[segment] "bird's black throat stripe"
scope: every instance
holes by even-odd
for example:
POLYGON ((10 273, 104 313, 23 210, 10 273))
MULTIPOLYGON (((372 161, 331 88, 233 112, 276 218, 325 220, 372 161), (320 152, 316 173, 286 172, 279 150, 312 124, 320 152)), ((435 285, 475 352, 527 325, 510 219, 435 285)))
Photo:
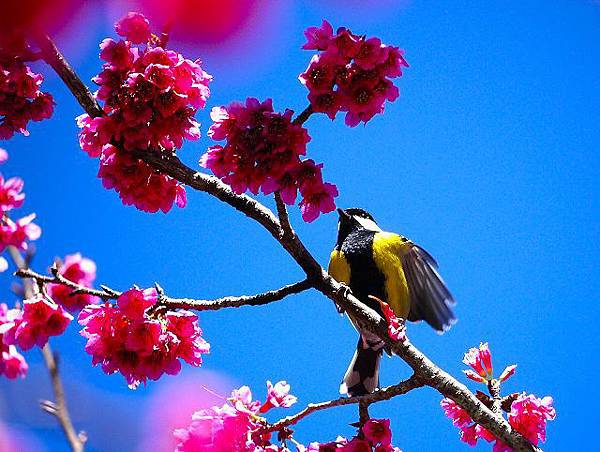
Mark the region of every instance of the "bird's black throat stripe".
POLYGON ((374 296, 382 300, 386 300, 385 287, 385 276, 378 268, 373 258, 373 239, 376 232, 363 229, 359 229, 351 232, 343 242, 341 246, 341 249, 350 267, 350 288, 355 296, 362 302, 376 311, 381 314, 381 309, 378 302, 369 298, 369 295, 374 296))

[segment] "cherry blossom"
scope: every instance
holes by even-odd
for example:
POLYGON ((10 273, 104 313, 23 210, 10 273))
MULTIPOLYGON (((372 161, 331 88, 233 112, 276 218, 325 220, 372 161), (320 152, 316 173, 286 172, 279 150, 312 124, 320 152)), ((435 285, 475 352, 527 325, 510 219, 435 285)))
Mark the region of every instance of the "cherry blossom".
POLYGON ((13 177, 7 180, 0 174, 0 211, 4 213, 16 208, 21 207, 25 198, 25 194, 22 192, 24 185, 23 179, 17 177, 13 177))
MULTIPOLYGON (((96 275, 96 265, 92 260, 85 258, 79 253, 66 256, 58 268, 58 273, 70 281, 85 287, 92 288, 96 275)), ((99 299, 94 296, 86 294, 74 294, 72 289, 62 284, 48 284, 47 289, 48 293, 52 299, 70 312, 76 312, 88 305, 97 303, 99 299)))
POLYGON ((100 364, 104 372, 108 374, 119 372, 125 377, 129 386, 134 388, 150 379, 155 381, 164 374, 175 375, 182 369, 180 359, 197 368, 202 364, 202 355, 209 352, 210 346, 202 337, 202 332, 198 324, 198 318, 195 314, 185 311, 169 311, 157 305, 158 295, 155 289, 142 289, 133 288, 118 296, 117 305, 104 304, 87 306, 79 315, 78 322, 84 327, 80 334, 88 340, 85 349, 92 357, 93 365, 100 364))
POLYGON ((267 381, 267 399, 260 409, 259 411, 263 413, 274 407, 280 407, 287 408, 297 402, 297 398, 289 393, 291 386, 284 381, 277 382, 274 386, 271 381, 267 381))
POLYGON ((383 112, 385 101, 392 102, 398 98, 399 90, 389 79, 402 76, 402 67, 409 67, 403 56, 403 51, 396 47, 383 45, 379 38, 368 38, 356 35, 346 28, 340 28, 334 36, 332 25, 324 20, 321 27, 310 27, 304 32, 307 39, 304 49, 321 51, 313 56, 306 71, 300 75, 299 79, 309 90, 308 99, 314 111, 325 113, 333 120, 339 111, 346 112, 345 123, 352 128, 362 122, 366 123, 375 115, 383 112))
POLYGON ((213 78, 202 69, 200 60, 192 61, 175 51, 165 49, 151 33, 147 19, 139 13, 130 13, 116 24, 116 30, 125 40, 105 39, 100 46, 100 56, 105 61, 102 72, 93 79, 100 86, 95 95, 97 99, 104 102, 104 116, 92 118, 85 114, 76 119, 81 130, 79 139, 81 148, 92 157, 100 157, 99 175, 105 188, 117 190, 124 205, 132 205, 145 212, 169 211, 174 204, 181 208, 186 205, 185 188, 178 182, 169 176, 160 173, 140 159, 135 153, 156 150, 171 153, 180 148, 185 140, 196 140, 200 137, 199 124, 193 117, 199 108, 203 108, 210 93, 208 85, 213 78))
POLYGON ((283 114, 274 112, 271 98, 262 102, 254 98, 248 98, 244 104, 233 103, 227 107, 214 107, 210 115, 214 122, 207 134, 215 140, 227 140, 224 146, 218 145, 210 147, 200 160, 200 166, 211 169, 214 174, 228 184, 238 195, 247 191, 257 194, 261 191, 266 195, 280 190, 284 202, 289 205, 295 204, 298 190, 302 197, 300 207, 303 219, 308 222, 314 221, 321 213, 328 213, 335 209, 334 198, 339 195, 335 185, 323 182, 321 164, 317 165, 310 159, 301 159, 306 153, 306 145, 311 140, 305 128, 292 122, 292 110, 286 110, 283 114))
POLYGON ((41 348, 48 342, 49 337, 54 336, 58 336, 64 332, 73 317, 60 306, 55 303, 43 294, 36 294, 31 298, 24 300, 22 310, 18 309, 12 309, 7 312, 7 322, 0 331, 4 333, 4 343, 16 345, 23 350, 28 350, 36 345, 41 348))
MULTIPOLYGON (((25 378, 28 369, 28 365, 23 356, 19 353, 14 345, 5 343, 4 338, 4 333, 15 326, 12 318, 9 321, 9 311, 7 305, 1 302, 0 307, 0 376, 4 374, 8 379, 25 378)), ((15 313, 11 313, 11 317, 13 317, 15 313)))

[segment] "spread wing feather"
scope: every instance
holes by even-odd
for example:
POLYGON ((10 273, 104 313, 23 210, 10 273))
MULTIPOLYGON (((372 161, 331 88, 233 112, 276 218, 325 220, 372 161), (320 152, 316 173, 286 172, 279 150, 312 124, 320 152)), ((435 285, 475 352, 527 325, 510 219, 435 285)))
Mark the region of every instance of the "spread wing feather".
POLYGON ((456 303, 437 270, 437 263, 429 253, 414 243, 402 256, 402 263, 409 289, 410 309, 408 320, 414 321, 424 320, 440 333, 449 329, 457 320, 450 308, 456 303))

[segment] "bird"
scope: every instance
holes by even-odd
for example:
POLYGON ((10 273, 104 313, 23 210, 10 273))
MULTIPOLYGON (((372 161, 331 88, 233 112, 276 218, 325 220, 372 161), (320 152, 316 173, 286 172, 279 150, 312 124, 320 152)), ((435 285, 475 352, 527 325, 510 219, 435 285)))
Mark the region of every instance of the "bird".
MULTIPOLYGON (((360 208, 336 209, 339 216, 337 242, 331 254, 328 269, 329 275, 351 291, 356 298, 383 316, 380 300, 385 301, 399 318, 411 321, 423 320, 439 333, 447 331, 456 321, 452 308, 455 304, 454 299, 437 270, 438 264, 427 251, 402 235, 384 231, 379 227, 371 214, 360 208)), ((385 346, 383 341, 376 335, 367 331, 361 331, 349 315, 351 321, 360 334, 356 350, 340 386, 340 393, 350 396, 366 395, 379 389, 379 366, 385 346)))

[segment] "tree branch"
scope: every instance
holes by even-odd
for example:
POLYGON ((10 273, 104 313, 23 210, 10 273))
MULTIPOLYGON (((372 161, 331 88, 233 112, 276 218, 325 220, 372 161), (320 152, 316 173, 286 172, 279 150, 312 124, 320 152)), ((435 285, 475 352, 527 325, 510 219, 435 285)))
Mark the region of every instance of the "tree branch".
MULTIPOLYGON (((49 372, 54 394, 55 402, 45 401, 39 403, 42 409, 56 418, 60 425, 73 452, 83 452, 86 439, 85 435, 81 434, 77 434, 73 425, 67 408, 64 388, 59 374, 57 361, 48 342, 42 349, 44 361, 49 372)), ((19 269, 16 273, 28 270, 26 262, 19 250, 12 246, 8 247, 9 254, 16 267, 19 269)), ((31 283, 31 276, 21 276, 23 281, 25 297, 30 298, 34 296, 37 291, 37 287, 31 283)))
POLYGON ((308 404, 303 410, 296 414, 284 418, 276 422, 265 427, 264 432, 275 432, 295 424, 312 413, 323 410, 335 407, 356 404, 367 406, 373 403, 390 399, 397 396, 408 393, 410 391, 424 386, 417 376, 413 375, 409 379, 367 395, 351 397, 344 397, 324 402, 308 404))
POLYGON ((293 229, 289 220, 289 217, 286 206, 284 202, 280 192, 276 191, 274 195, 277 210, 280 224, 284 235, 292 236, 296 234, 293 229))
POLYGON ((254 295, 248 296, 244 295, 240 296, 228 296, 212 300, 201 300, 184 298, 180 299, 167 297, 160 297, 159 302, 170 308, 176 308, 191 309, 200 311, 213 310, 218 310, 231 307, 252 306, 256 306, 268 304, 272 302, 281 300, 286 297, 310 289, 312 286, 308 279, 305 280, 281 287, 281 288, 254 295))
MULTIPOLYGON (((228 296, 212 300, 184 298, 172 298, 165 295, 163 289, 157 283, 157 288, 159 292, 159 304, 174 309, 191 309, 199 311, 218 310, 231 307, 252 306, 262 305, 281 300, 286 297, 310 289, 313 285, 306 279, 301 281, 273 290, 254 295, 228 296)), ((19 269, 14 275, 24 278, 31 278, 39 284, 59 284, 73 289, 73 294, 83 294, 96 296, 104 300, 117 299, 122 293, 106 286, 101 286, 101 290, 93 289, 75 283, 67 279, 58 272, 54 265, 50 270, 53 276, 44 275, 27 268, 19 269)))
POLYGON ((83 452, 85 442, 87 438, 83 433, 76 433, 74 428, 67 408, 64 390, 58 368, 57 359, 53 353, 49 344, 47 343, 42 349, 44 361, 49 371, 55 398, 55 402, 45 401, 40 402, 41 409, 54 416, 60 424, 73 452, 83 452))
MULTIPOLYGON (((443 395, 453 400, 466 410, 475 422, 480 424, 513 449, 519 451, 541 451, 512 428, 504 418, 495 414, 474 396, 467 387, 442 370, 408 341, 395 343, 387 336, 387 324, 381 316, 361 302, 327 274, 306 248, 297 235, 291 236, 285 234, 279 221, 270 210, 257 201, 245 195, 237 195, 225 184, 216 177, 203 174, 184 165, 174 153, 154 150, 134 153, 136 156, 156 169, 199 191, 208 193, 258 222, 273 236, 306 273, 308 279, 315 288, 340 306, 353 317, 360 327, 377 334, 395 353, 408 363, 423 383, 437 390, 443 395)), ((99 114, 93 97, 77 76, 62 57, 60 58, 49 58, 49 62, 59 74, 65 73, 63 80, 89 115, 94 116, 99 114)), ((297 117, 294 123, 301 124, 311 115, 312 109, 308 108, 297 117)), ((60 54, 54 45, 52 49, 55 56, 60 54)))

